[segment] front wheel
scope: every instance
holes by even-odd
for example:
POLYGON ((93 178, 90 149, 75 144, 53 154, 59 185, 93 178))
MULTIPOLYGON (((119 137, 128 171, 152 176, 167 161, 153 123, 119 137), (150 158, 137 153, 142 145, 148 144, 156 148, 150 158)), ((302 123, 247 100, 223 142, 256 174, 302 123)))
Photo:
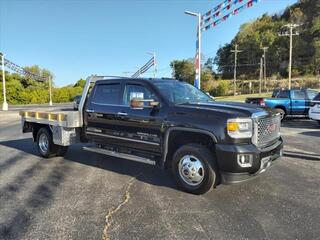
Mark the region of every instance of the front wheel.
POLYGON ((175 153, 172 160, 172 168, 173 174, 179 187, 188 192, 195 194, 203 194, 209 191, 217 184, 218 180, 218 172, 213 154, 205 147, 199 144, 189 144, 179 148, 175 153))

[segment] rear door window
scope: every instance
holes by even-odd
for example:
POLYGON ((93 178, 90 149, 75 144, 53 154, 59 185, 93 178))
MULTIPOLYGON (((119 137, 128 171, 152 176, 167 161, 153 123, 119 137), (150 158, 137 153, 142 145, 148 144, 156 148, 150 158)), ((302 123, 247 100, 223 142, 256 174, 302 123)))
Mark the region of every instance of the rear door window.
POLYGON ((306 95, 305 91, 298 90, 294 90, 292 93, 292 98, 295 99, 306 99, 307 96, 306 95))
POLYGON ((289 98, 289 91, 285 90, 287 91, 280 91, 276 96, 276 98, 289 98))
POLYGON ((98 104, 119 104, 120 92, 121 88, 120 87, 120 83, 111 83, 109 84, 98 84, 96 87, 93 99, 93 103, 98 104))

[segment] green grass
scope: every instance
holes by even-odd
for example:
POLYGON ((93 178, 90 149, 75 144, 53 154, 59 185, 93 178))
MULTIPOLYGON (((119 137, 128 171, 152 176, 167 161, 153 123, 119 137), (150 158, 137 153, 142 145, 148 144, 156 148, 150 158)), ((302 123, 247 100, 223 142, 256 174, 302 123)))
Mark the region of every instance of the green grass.
POLYGON ((261 95, 257 94, 246 94, 234 96, 228 96, 216 97, 215 99, 218 101, 231 101, 244 102, 246 98, 253 97, 271 97, 272 94, 270 93, 262 93, 261 95))

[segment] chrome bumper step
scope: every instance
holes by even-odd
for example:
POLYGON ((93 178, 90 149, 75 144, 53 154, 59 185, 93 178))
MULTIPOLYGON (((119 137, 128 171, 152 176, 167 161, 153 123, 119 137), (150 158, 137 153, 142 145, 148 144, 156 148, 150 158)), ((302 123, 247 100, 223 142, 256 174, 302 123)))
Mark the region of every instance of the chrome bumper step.
POLYGON ((125 159, 134 161, 148 164, 153 165, 154 165, 157 163, 153 160, 149 159, 133 155, 124 153, 121 153, 105 149, 97 147, 83 147, 83 149, 87 151, 94 152, 110 156, 114 157, 123 158, 125 159))

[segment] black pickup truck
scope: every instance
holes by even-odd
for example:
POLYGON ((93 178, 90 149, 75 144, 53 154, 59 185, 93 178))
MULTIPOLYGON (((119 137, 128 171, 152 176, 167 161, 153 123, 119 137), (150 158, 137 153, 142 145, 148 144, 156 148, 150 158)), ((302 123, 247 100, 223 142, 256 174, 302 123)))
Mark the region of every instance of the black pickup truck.
POLYGON ((159 79, 106 78, 94 76, 88 79, 79 106, 78 116, 71 112, 48 113, 34 112, 21 112, 23 127, 23 132, 32 132, 40 153, 44 157, 48 157, 65 154, 68 146, 77 141, 94 143, 84 148, 90 151, 150 164, 157 165, 161 168, 170 168, 179 186, 189 193, 200 194, 205 193, 220 183, 236 183, 250 179, 265 171, 269 167, 282 155, 283 141, 280 135, 280 115, 269 109, 255 105, 240 103, 215 102, 211 97, 187 83, 175 80, 159 79))

